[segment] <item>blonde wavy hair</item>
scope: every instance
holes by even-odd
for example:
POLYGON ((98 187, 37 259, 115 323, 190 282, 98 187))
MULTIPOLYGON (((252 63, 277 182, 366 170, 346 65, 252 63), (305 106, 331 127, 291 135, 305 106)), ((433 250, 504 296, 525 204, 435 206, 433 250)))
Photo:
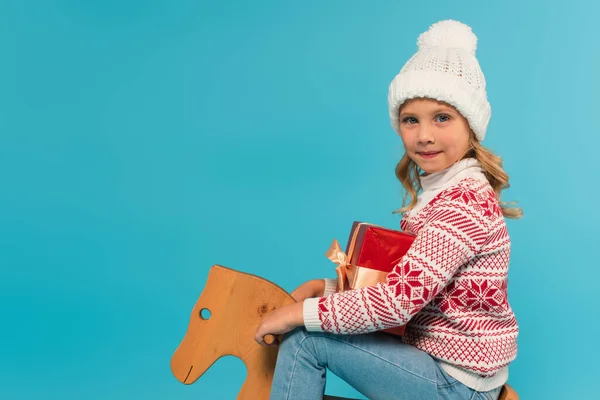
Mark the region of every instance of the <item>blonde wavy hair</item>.
MULTIPOLYGON (((516 204, 515 202, 504 202, 500 200, 502 190, 510 188, 508 174, 502 169, 502 159, 483 146, 476 137, 471 129, 469 141, 469 148, 461 160, 467 158, 474 158, 479 161, 484 171, 485 175, 493 189, 500 204, 503 215, 508 218, 517 219, 523 217, 523 212, 521 208, 508 206, 516 204)), ((393 213, 404 213, 415 207, 417 200, 417 193, 422 189, 420 182, 419 177, 423 172, 413 160, 405 153, 401 160, 397 164, 395 170, 395 174, 406 191, 401 208, 393 213), (407 198, 411 198, 407 206, 407 198)))

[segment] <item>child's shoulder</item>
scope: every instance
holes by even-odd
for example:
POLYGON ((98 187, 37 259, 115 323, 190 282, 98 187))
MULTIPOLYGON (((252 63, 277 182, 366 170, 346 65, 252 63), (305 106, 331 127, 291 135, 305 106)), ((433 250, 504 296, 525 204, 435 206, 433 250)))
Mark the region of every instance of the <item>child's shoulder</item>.
POLYGON ((488 180, 469 176, 462 179, 450 186, 446 188, 439 193, 438 197, 445 200, 462 202, 466 204, 470 204, 479 198, 486 198, 494 194, 493 189, 488 180))
POLYGON ((469 176, 462 179, 442 190, 435 196, 421 209, 417 213, 411 212, 405 213, 403 217, 403 225, 418 227, 427 220, 438 217, 442 215, 447 215, 449 211, 456 211, 476 217, 484 217, 488 219, 502 216, 502 212, 494 191, 487 179, 478 178, 469 176))
POLYGON ((438 196, 437 202, 439 206, 444 207, 455 206, 462 209, 483 217, 492 218, 502 217, 502 212, 499 201, 493 188, 487 179, 476 178, 472 177, 466 177, 453 185, 440 192, 438 196))

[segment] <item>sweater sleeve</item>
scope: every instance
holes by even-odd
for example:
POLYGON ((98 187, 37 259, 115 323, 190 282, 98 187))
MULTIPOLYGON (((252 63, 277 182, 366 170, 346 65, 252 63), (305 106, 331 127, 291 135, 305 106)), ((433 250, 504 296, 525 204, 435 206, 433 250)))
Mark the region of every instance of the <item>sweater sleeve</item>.
POLYGON ((324 278, 325 284, 324 292, 323 296, 327 296, 333 293, 337 292, 337 279, 328 278, 324 278))
POLYGON ((386 281, 372 286, 325 295, 321 297, 306 299, 303 306, 305 328, 310 331, 322 331, 340 334, 360 334, 404 325, 445 287, 456 271, 476 254, 486 238, 489 230, 488 223, 479 206, 461 197, 455 198, 450 197, 438 203, 428 214, 413 243, 405 255, 387 276, 386 281))

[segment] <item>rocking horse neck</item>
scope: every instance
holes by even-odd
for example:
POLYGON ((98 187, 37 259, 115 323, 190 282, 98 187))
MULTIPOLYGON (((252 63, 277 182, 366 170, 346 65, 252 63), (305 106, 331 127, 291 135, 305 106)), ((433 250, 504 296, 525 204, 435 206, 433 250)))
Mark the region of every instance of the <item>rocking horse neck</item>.
POLYGON ((245 380, 238 395, 237 400, 249 400, 264 399, 268 398, 270 387, 270 383, 272 379, 273 369, 264 365, 264 353, 261 354, 261 351, 253 350, 241 358, 246 366, 247 371, 247 375, 245 380), (267 391, 264 393, 257 393, 262 391, 267 391))

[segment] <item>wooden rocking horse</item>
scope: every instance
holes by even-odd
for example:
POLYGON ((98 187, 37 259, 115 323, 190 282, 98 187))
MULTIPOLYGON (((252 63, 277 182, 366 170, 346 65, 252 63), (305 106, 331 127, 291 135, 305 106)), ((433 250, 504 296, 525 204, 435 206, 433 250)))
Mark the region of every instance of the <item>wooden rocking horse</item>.
MULTIPOLYGON (((282 288, 264 278, 217 265, 210 268, 206 285, 192 311, 189 325, 184 337, 172 357, 170 365, 173 374, 177 380, 185 384, 192 384, 199 378, 220 358, 227 355, 232 355, 241 359, 246 367, 247 375, 236 400, 268 400, 277 356, 278 347, 261 347, 253 338, 262 317, 277 308, 294 302, 293 297, 282 288)), ((518 400, 518 396, 510 386, 505 385, 499 398, 501 400, 518 400)), ((324 395, 323 399, 336 400, 352 400, 346 398, 324 395)), ((268 334, 264 341, 271 344, 275 338, 268 334)))

